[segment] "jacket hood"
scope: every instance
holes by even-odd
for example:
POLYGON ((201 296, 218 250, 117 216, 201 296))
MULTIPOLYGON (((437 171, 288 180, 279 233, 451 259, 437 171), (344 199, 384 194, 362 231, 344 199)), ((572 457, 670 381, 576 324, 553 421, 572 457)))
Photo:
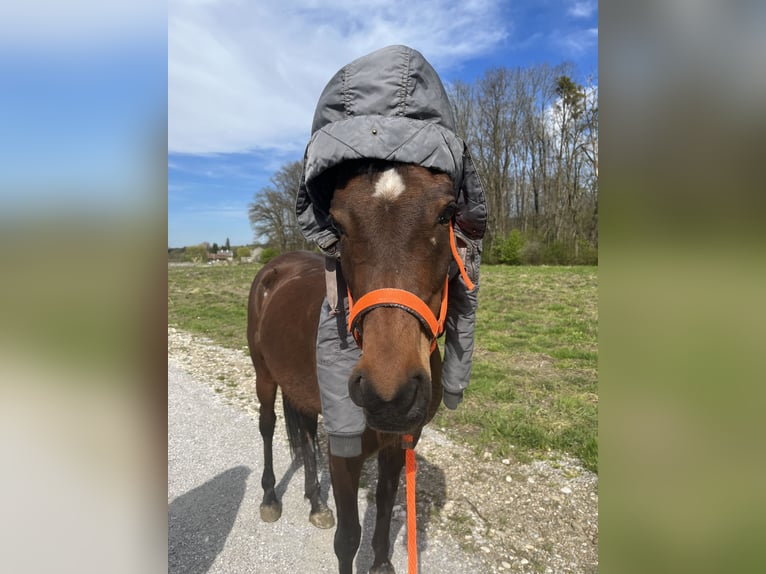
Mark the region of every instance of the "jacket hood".
POLYGON ((468 222, 466 232, 472 236, 483 236, 486 214, 483 193, 466 145, 455 133, 455 123, 450 102, 438 74, 419 52, 406 46, 397 45, 384 48, 357 59, 340 69, 327 84, 319 98, 312 123, 312 135, 305 152, 303 179, 297 206, 299 217, 312 204, 314 221, 303 223, 305 232, 319 239, 308 227, 318 224, 322 235, 330 242, 324 215, 328 211, 332 190, 323 188, 321 174, 345 161, 359 159, 373 159, 414 164, 446 173, 454 182, 456 196, 465 195, 468 209, 465 214, 473 223, 468 222))
POLYGON ((328 83, 318 101, 312 125, 312 135, 329 124, 361 116, 399 117, 437 124, 450 131, 455 132, 455 125, 449 100, 439 77, 433 68, 417 50, 404 46, 396 45, 387 47, 355 60, 338 71, 328 83))

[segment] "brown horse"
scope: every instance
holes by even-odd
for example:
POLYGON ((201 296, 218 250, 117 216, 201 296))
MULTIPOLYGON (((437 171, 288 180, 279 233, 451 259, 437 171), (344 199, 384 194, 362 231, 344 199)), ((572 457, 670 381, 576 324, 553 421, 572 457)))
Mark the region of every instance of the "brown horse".
MULTIPOLYGON (((348 378, 351 400, 363 407, 368 427, 362 436, 362 455, 351 458, 329 456, 329 468, 338 517, 334 546, 341 574, 350 574, 361 536, 357 498, 363 460, 378 452, 377 516, 373 538, 374 562, 370 573, 394 573, 388 557, 391 514, 405 457, 401 434, 412 434, 417 442, 423 426, 432 419, 442 399, 441 360, 434 333, 424 327, 426 310, 438 317, 451 258, 449 225, 455 210, 454 186, 449 176, 413 165, 374 161, 344 163, 330 175, 334 191, 330 212, 340 236, 341 264, 351 297, 361 305, 361 298, 380 289, 405 291, 429 308, 421 313, 405 302, 390 302, 366 308, 355 321, 358 342, 363 345, 363 356, 348 378)), ((293 252, 274 259, 260 270, 251 287, 248 312, 248 342, 255 369, 260 411, 259 427, 264 443, 262 520, 273 521, 281 516, 281 504, 276 495, 272 451, 277 386, 281 388, 293 457, 301 450, 305 467, 305 495, 311 503, 310 521, 318 527, 330 528, 334 523, 332 513, 320 498, 315 454, 317 421, 321 408, 316 372, 316 337, 320 308, 325 294, 324 257, 306 252, 293 252)))

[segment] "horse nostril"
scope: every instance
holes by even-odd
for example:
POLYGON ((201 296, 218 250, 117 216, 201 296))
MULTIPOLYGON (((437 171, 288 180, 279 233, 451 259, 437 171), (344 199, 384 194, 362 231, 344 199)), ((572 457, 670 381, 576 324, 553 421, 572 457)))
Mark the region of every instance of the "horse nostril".
POLYGON ((422 370, 418 370, 411 374, 408 380, 408 385, 404 388, 400 394, 401 405, 409 409, 417 406, 418 401, 427 396, 430 389, 430 378, 428 374, 422 370))
POLYGON ((430 398, 430 375, 421 369, 410 371, 395 389, 393 395, 386 399, 364 368, 353 372, 348 381, 348 390, 351 401, 358 406, 364 408, 368 416, 376 420, 376 428, 383 430, 394 430, 400 426, 402 420, 420 417, 424 413, 430 398))
POLYGON ((348 383, 349 396, 356 405, 369 410, 376 410, 386 402, 378 393, 376 387, 364 369, 353 372, 348 383))
POLYGON ((358 406, 363 406, 363 391, 362 387, 363 377, 361 373, 352 373, 348 385, 349 395, 352 401, 358 406))

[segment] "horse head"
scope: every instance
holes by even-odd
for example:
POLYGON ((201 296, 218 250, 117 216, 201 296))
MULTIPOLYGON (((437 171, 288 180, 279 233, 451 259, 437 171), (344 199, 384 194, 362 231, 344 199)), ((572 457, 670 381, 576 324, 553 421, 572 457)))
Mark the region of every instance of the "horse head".
POLYGON ((342 167, 336 179, 330 214, 340 237, 341 265, 351 300, 359 303, 381 293, 379 300, 355 316, 351 327, 363 352, 349 379, 350 398, 364 410, 368 425, 379 431, 406 433, 424 424, 432 396, 431 354, 436 351, 433 323, 446 303, 446 279, 451 258, 450 223, 456 208, 453 183, 449 176, 415 165, 384 162, 356 162, 342 167), (389 298, 388 293, 398 292, 401 297, 389 298))

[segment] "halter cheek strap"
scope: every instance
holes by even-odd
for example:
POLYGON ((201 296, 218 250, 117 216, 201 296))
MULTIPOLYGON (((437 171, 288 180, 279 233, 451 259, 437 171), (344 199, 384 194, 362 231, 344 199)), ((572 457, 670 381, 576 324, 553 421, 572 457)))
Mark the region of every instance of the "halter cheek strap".
POLYGON ((449 230, 450 238, 450 245, 453 257, 457 264, 461 275, 469 291, 473 291, 476 287, 468 275, 461 257, 459 255, 457 249, 454 231, 452 222, 450 222, 449 230))
MULTIPOLYGON (((362 317, 368 312, 377 307, 398 307, 410 313, 420 320, 426 330, 431 336, 431 352, 435 351, 437 338, 443 332, 447 310, 449 274, 447 274, 442 292, 441 304, 438 318, 421 298, 409 291, 395 288, 383 288, 374 290, 367 293, 355 303, 348 289, 349 307, 349 320, 348 327, 360 349, 362 348, 362 336, 360 325, 362 317)), ((469 290, 473 290, 475 286, 466 273, 465 268, 457 250, 452 222, 450 222, 449 230, 451 251, 465 283, 469 290)))

